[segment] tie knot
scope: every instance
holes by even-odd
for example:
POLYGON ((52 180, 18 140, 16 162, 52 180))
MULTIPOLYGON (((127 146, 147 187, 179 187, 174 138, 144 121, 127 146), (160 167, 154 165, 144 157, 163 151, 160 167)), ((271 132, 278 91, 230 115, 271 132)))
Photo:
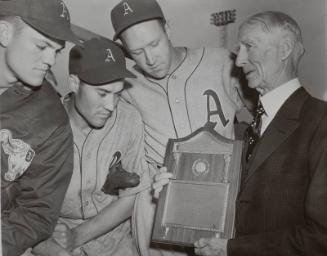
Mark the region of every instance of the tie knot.
POLYGON ((265 112, 265 111, 262 104, 260 100, 259 100, 257 105, 256 112, 259 116, 262 116, 265 112))

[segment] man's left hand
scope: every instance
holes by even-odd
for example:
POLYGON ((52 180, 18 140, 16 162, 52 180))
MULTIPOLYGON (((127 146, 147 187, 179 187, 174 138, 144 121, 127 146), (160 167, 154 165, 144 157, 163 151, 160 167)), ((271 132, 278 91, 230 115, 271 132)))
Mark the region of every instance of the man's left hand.
POLYGON ((53 239, 55 239, 57 243, 61 245, 64 248, 70 251, 72 251, 75 247, 75 242, 76 238, 75 234, 66 224, 62 223, 58 223, 56 226, 54 231, 52 235, 53 239))
POLYGON ((195 253, 196 255, 215 256, 227 256, 227 239, 213 238, 201 238, 201 239, 194 243, 195 249, 194 247, 195 253))

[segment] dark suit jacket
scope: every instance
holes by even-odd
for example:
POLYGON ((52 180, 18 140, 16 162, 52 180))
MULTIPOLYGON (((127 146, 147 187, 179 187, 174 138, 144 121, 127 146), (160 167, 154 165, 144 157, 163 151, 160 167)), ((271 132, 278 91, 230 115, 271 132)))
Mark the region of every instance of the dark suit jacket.
POLYGON ((296 256, 301 255, 312 256, 327 255, 327 103, 311 97, 304 89, 300 88, 290 96, 278 112, 263 134, 254 150, 254 154, 251 160, 243 171, 241 185, 236 205, 236 238, 228 241, 228 256, 271 256, 296 256))

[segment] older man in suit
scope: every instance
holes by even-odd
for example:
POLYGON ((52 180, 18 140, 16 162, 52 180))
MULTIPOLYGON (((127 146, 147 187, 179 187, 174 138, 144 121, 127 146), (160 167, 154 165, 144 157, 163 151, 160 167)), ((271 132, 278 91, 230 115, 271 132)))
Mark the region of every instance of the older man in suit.
MULTIPOLYGON (((236 64, 242 67, 251 88, 255 88, 260 94, 259 100, 260 104, 254 119, 247 131, 246 146, 244 150, 244 165, 240 190, 236 204, 235 238, 228 240, 216 238, 206 239, 201 239, 195 243, 195 252, 199 255, 258 256, 288 256, 303 255, 310 256, 327 255, 327 104, 309 95, 301 85, 297 77, 297 69, 299 61, 304 52, 300 28, 292 18, 282 12, 263 12, 248 18, 241 26, 239 30, 239 47, 236 64)), ((157 181, 154 185, 156 192, 169 176, 162 174, 155 177, 157 181)))

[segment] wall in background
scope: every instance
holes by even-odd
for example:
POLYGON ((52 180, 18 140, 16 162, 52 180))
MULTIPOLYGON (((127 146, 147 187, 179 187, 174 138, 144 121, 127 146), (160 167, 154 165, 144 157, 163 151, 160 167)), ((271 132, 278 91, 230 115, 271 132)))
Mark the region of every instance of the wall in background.
MULTIPOLYGON (((260 0, 158 0, 161 5, 166 16, 172 31, 171 38, 175 45, 182 45, 192 47, 199 47, 204 46, 215 47, 221 44, 221 33, 220 28, 210 24, 210 18, 212 13, 226 10, 236 9, 236 22, 228 25, 226 31, 226 47, 233 50, 236 45, 237 39, 237 29, 241 22, 247 17, 257 12, 267 10, 280 10, 289 14, 298 22, 302 29, 305 48, 306 52, 301 62, 299 74, 303 85, 315 96, 327 100, 327 74, 326 70, 327 66, 327 49, 326 45, 327 37, 327 7, 326 0, 276 0, 272 1, 260 0)), ((64 0, 70 10, 72 22, 77 25, 83 27, 107 37, 112 38, 113 32, 110 19, 110 10, 119 0, 64 0)), ((67 48, 58 59, 58 64, 54 69, 59 85, 59 91, 63 94, 67 92, 67 65, 68 51, 72 45, 67 44, 67 48)))

